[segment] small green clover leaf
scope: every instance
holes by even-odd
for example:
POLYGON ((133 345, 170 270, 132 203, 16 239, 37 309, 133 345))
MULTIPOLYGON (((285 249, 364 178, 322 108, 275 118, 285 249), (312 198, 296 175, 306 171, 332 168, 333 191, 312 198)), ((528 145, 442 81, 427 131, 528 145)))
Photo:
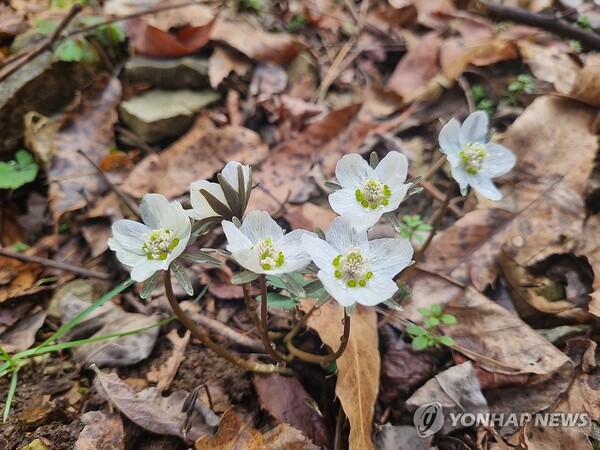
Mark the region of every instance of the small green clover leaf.
POLYGON ((39 167, 32 154, 22 148, 15 153, 15 160, 4 162, 0 162, 0 189, 16 189, 36 179, 39 167))
POLYGON ((435 332, 440 323, 451 324, 457 323, 456 318, 450 314, 443 314, 439 304, 434 304, 429 308, 420 307, 416 309, 425 318, 423 322, 424 326, 413 324, 408 325, 405 330, 408 335, 412 338, 412 346, 414 350, 419 351, 429 347, 435 346, 439 344, 450 347, 454 345, 454 341, 451 337, 439 335, 435 332))

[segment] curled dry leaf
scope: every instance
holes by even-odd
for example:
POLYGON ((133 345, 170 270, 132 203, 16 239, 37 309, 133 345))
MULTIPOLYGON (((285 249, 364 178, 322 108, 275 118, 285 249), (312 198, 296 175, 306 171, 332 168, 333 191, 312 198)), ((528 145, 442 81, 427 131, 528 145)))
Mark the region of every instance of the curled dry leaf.
POLYGON ((330 443, 330 435, 323 416, 320 412, 316 403, 296 378, 290 377, 284 377, 277 374, 271 375, 264 375, 254 374, 253 382, 258 394, 268 411, 278 420, 300 430, 315 444, 320 447, 327 447, 330 443))
POLYGON ((29 348, 34 344, 36 334, 42 326, 46 318, 45 312, 41 310, 36 311, 28 314, 26 317, 22 318, 5 333, 0 336, 0 345, 5 352, 12 354, 29 348))
POLYGON ((212 435, 218 424, 218 417, 212 412, 208 406, 197 401, 190 421, 191 427, 185 435, 181 429, 186 417, 181 411, 183 404, 188 395, 185 391, 179 390, 166 397, 162 397, 159 391, 155 388, 149 388, 137 393, 114 373, 108 374, 98 371, 93 384, 102 397, 109 402, 137 425, 156 434, 163 434, 189 439, 193 441, 201 436, 212 435))
POLYGON ((590 54, 586 59, 584 67, 578 72, 569 95, 580 101, 597 108, 600 107, 600 57, 596 54, 590 54))
POLYGON ((189 191, 189 187, 192 182, 210 178, 224 166, 223 161, 236 160, 244 164, 254 165, 266 157, 268 150, 267 146, 256 132, 240 126, 228 126, 218 129, 206 124, 206 118, 200 117, 190 131, 159 155, 150 155, 139 163, 126 179, 122 186, 123 191, 135 197, 140 198, 147 192, 154 192, 162 194, 169 199, 189 191))
POLYGON ((80 209, 87 205, 107 188, 88 161, 77 150, 81 150, 98 165, 114 145, 112 128, 117 119, 116 107, 121 99, 121 86, 119 80, 105 73, 97 78, 95 82, 82 92, 78 105, 68 115, 64 123, 54 137, 54 156, 47 175, 50 183, 49 198, 54 220, 57 221, 64 213, 80 209))
POLYGON ((457 345, 456 350, 475 361, 477 365, 489 371, 510 374, 528 373, 533 374, 548 374, 554 372, 569 361, 568 357, 534 331, 517 317, 471 287, 467 287, 463 296, 459 296, 445 306, 444 312, 455 316, 458 323, 453 325, 440 325, 442 332, 453 338, 457 345))
MULTIPOLYGON (((340 358, 336 360, 338 372, 337 381, 335 392, 350 423, 349 445, 351 449, 369 450, 374 448, 372 437, 372 425, 374 410, 374 405, 378 395, 380 371, 380 357, 378 349, 378 338, 377 315, 374 308, 369 308, 358 305, 351 317, 351 330, 349 340, 346 349, 340 358)), ((336 302, 330 301, 321 306, 319 315, 314 314, 308 321, 310 327, 315 329, 324 343, 335 351, 339 347, 342 330, 341 319, 343 315, 343 308, 336 302)), ((313 305, 308 301, 302 304, 302 309, 307 310, 313 305)))
POLYGON ((93 450, 100 449, 121 450, 125 450, 125 436, 123 422, 118 412, 90 411, 81 416, 81 420, 85 426, 81 431, 73 449, 76 450, 93 450))

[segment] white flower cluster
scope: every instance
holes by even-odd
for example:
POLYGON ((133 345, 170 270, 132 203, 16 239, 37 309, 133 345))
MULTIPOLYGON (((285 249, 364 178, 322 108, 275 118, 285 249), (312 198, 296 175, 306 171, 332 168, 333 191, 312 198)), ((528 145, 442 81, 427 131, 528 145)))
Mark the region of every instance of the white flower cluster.
MULTIPOLYGON (((160 194, 146 194, 141 203, 143 224, 129 220, 121 220, 113 225, 113 236, 108 244, 123 264, 132 268, 131 278, 136 281, 148 281, 157 271, 166 270, 181 255, 191 238, 193 230, 203 230, 220 222, 228 242, 226 248, 240 266, 255 274, 274 275, 289 274, 307 269, 312 260, 318 269, 317 276, 327 293, 346 308, 356 304, 375 305, 389 300, 398 289, 394 277, 410 264, 414 252, 409 240, 402 237, 368 240, 366 231, 381 219, 384 214, 396 211, 412 185, 406 183, 408 164, 406 156, 392 150, 378 163, 369 164, 358 154, 345 155, 337 164, 335 190, 329 197, 331 208, 340 215, 330 225, 323 239, 306 230, 296 230, 286 233, 266 211, 251 211, 244 216, 252 186, 251 168, 236 162, 229 162, 217 177, 218 184, 203 180, 190 184, 191 210, 184 210, 178 202, 170 202, 160 194)), ((454 118, 440 132, 440 146, 450 162, 452 172, 464 195, 468 184, 493 200, 502 197, 490 178, 504 174, 515 164, 515 156, 501 145, 486 143, 488 121, 485 113, 478 112, 469 116, 461 126, 454 118)))

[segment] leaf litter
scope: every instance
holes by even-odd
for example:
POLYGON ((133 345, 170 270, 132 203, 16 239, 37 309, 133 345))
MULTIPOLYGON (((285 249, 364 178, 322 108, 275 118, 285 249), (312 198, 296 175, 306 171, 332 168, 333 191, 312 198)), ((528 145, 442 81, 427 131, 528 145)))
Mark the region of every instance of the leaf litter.
MULTIPOLYGON (((174 1, 136 2, 113 0, 104 2, 105 18, 141 14, 124 22, 129 48, 111 48, 89 72, 94 81, 78 93, 61 116, 46 117, 35 111, 26 111, 21 139, 40 165, 37 181, 2 196, 2 246, 11 249, 25 245, 23 261, 0 255, 0 344, 10 354, 35 347, 103 292, 59 291, 73 275, 27 260, 27 256, 41 256, 111 274, 113 285, 126 276, 103 245, 111 222, 134 215, 125 201, 153 191, 184 202, 191 181, 210 180, 232 159, 253 166, 255 183, 250 206, 277 214, 285 227, 325 227, 332 218, 326 204, 325 182, 333 178, 336 161, 347 153, 403 151, 438 193, 448 188, 448 173, 434 167, 440 127, 455 115, 464 118, 472 107, 489 110, 500 143, 517 153, 516 169, 498 180, 505 199, 495 204, 472 195, 454 205, 459 217, 447 216, 423 259, 407 279, 411 295, 403 302, 405 319, 422 324, 421 308, 438 304, 459 322, 439 329, 455 343, 451 351, 435 348, 420 353, 411 349, 403 324, 379 311, 358 309, 353 315, 349 346, 334 368, 299 368, 300 377, 258 376, 252 378, 228 371, 199 380, 194 374, 207 356, 197 352, 198 342, 172 324, 113 340, 98 342, 44 357, 44 365, 22 367, 23 387, 16 392, 15 415, 26 412, 41 441, 62 448, 130 448, 127 439, 148 432, 173 436, 180 448, 331 448, 333 436, 342 436, 341 448, 397 448, 415 443, 449 449, 444 434, 482 448, 564 448, 594 448, 599 439, 593 427, 540 428, 530 424, 493 430, 483 427, 444 428, 439 436, 420 441, 411 425, 413 411, 426 402, 441 402, 446 411, 584 412, 598 418, 596 353, 597 319, 600 313, 598 185, 594 185, 598 152, 599 59, 589 49, 546 32, 463 11, 463 2, 411 0, 376 1, 366 5, 350 2, 289 3, 286 7, 260 2, 237 2, 235 8, 194 5, 141 15, 144 10, 176 6, 174 1), (169 90, 168 106, 181 106, 174 92, 208 95, 212 100, 170 115, 169 133, 158 133, 153 124, 139 127, 123 116, 123 107, 157 95, 156 88, 169 90), (134 54, 173 63, 171 70, 189 70, 185 57, 194 57, 194 82, 177 84, 177 73, 164 86, 119 76, 117 68, 134 54), (48 393, 35 411, 25 406, 36 395, 37 377, 54 383, 63 370, 83 383, 79 394, 48 393), (204 393, 187 419, 181 408, 186 397, 204 382, 223 400, 213 414, 204 393), (525 73, 535 88, 511 101, 509 83, 525 73), (24 205, 39 195, 50 206, 30 215, 24 205), (401 144, 416 139, 422 144, 416 158, 401 144), (120 370, 94 373, 85 369, 91 363, 120 370), (78 151, 85 153, 106 174, 106 180, 78 151), (142 372, 143 389, 128 386, 142 372), (93 410, 84 414, 84 398, 93 400, 93 410), (549 341, 544 337, 564 332, 565 338, 549 341), (333 381, 315 387, 326 374, 333 381), (51 289, 57 298, 46 309, 51 289), (59 435, 72 427, 69 439, 59 435)), ((60 341, 97 336, 155 325, 161 296, 145 306, 126 294, 106 303, 60 341)), ((229 266, 191 274, 194 287, 214 281, 196 311, 239 334, 252 333, 251 319, 238 312, 242 290, 228 285, 233 272, 229 266)), ((333 352, 340 344, 342 310, 327 302, 297 340, 306 346, 325 346, 333 352)), ((8 45, 43 16, 45 5, 37 8, 15 0, 0 13, 3 18, 0 62, 11 54, 8 45)), ((10 438, 13 449, 37 443, 11 417, 0 441, 10 438)), ((425 195, 425 200, 405 200, 406 215, 420 212, 431 221, 440 202, 425 195)), ((555 1, 518 2, 528 12, 559 12, 555 1)), ((289 327, 288 312, 278 311, 278 327, 289 327)), ((14 159, 17 147, 2 152, 4 161, 14 159)), ((142 110, 167 109, 146 101, 142 110)), ((3 393, 9 385, 4 376, 0 380, 3 393)), ((63 72, 73 66, 60 61, 63 72)))

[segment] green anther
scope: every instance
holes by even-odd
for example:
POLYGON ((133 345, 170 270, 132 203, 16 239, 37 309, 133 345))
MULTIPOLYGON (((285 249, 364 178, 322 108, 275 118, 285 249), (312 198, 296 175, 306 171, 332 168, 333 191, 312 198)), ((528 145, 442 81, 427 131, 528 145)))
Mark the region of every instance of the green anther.
POLYGON ((366 280, 362 279, 360 281, 359 279, 359 284, 361 287, 365 287, 366 285, 366 280))
POLYGON ((391 191, 389 187, 387 186, 389 185, 384 185, 384 196, 387 197, 391 196, 391 191))
POLYGON ((364 197, 362 193, 358 188, 355 192, 356 199, 360 202, 362 201, 364 197))
POLYGON ((342 276, 342 272, 339 270, 335 270, 334 274, 336 278, 341 278, 342 276))
POLYGON ((342 256, 343 255, 337 255, 332 262, 333 266, 338 267, 340 266, 340 260, 342 256))
POLYGON ((387 206, 389 202, 388 201, 387 199, 383 199, 381 202, 381 203, 383 206, 387 206))
POLYGON ((371 279, 373 276, 373 272, 369 272, 371 271, 367 272, 366 277, 367 279, 371 279))
POLYGON ((372 203, 370 206, 370 208, 374 210, 377 209, 378 206, 377 203, 372 203))
POLYGON ((369 203, 367 200, 363 200, 362 199, 361 204, 363 207, 368 207, 369 203))
POLYGON ((356 280, 352 279, 349 279, 347 283, 348 287, 352 288, 356 287, 357 283, 356 280))
POLYGON ((147 259, 149 260, 153 260, 153 258, 152 254, 148 253, 147 255, 147 259))
POLYGON ((180 240, 177 238, 173 239, 173 240, 171 244, 171 250, 172 250, 179 244, 180 240))
POLYGON ((276 265, 277 267, 281 267, 283 265, 284 261, 284 256, 283 252, 279 252, 279 253, 276 260, 276 265))
POLYGON ((269 270, 271 269, 271 265, 269 264, 263 264, 262 266, 263 270, 269 270))

